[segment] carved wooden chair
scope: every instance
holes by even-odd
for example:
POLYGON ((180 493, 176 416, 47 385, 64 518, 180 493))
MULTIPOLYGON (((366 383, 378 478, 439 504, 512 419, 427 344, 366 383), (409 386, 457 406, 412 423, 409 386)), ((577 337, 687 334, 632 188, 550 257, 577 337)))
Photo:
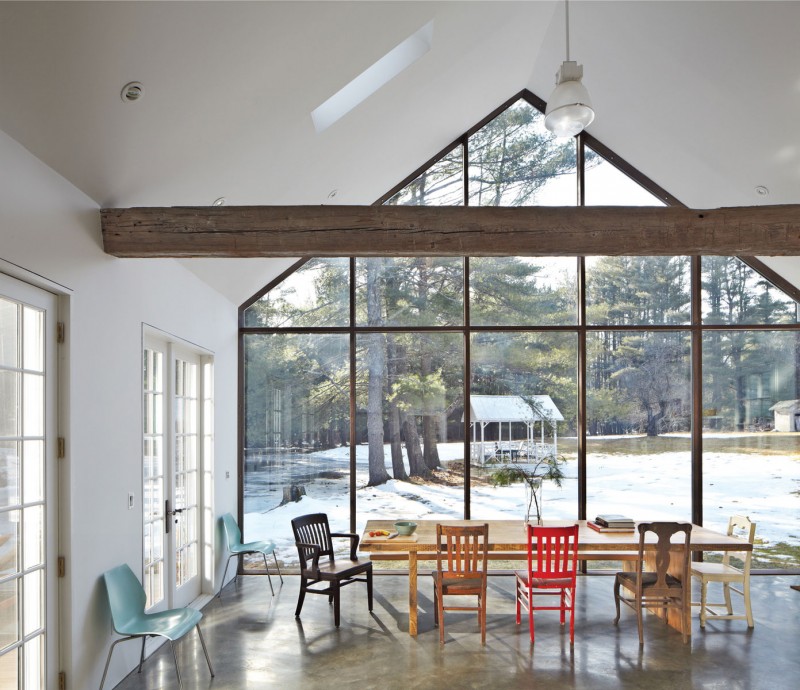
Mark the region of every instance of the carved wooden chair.
POLYGON ((340 624, 340 587, 356 582, 366 582, 367 588, 369 612, 373 610, 373 593, 372 562, 358 559, 356 555, 360 536, 350 533, 331 533, 327 516, 324 512, 297 517, 291 521, 294 536, 300 560, 300 591, 295 616, 299 618, 306 593, 327 595, 334 606, 334 621, 337 628, 340 624), (350 538, 350 559, 346 561, 335 561, 332 538, 350 538))
POLYGON ((434 621, 439 628, 440 644, 444 644, 444 611, 477 611, 481 631, 481 644, 485 646, 486 630, 486 608, 488 545, 488 524, 476 526, 448 526, 437 524, 436 552, 437 568, 432 574, 434 583, 434 621), (475 606, 457 605, 444 605, 444 598, 452 596, 473 596, 478 598, 475 606))
MULTIPOLYGON (((705 562, 692 563, 690 574, 701 582, 701 601, 691 605, 700 607, 700 626, 704 627, 707 619, 746 620, 749 628, 754 627, 750 595, 750 574, 752 551, 734 552, 727 551, 723 553, 722 562, 705 562), (723 586, 724 603, 707 603, 707 591, 709 582, 720 582, 723 586), (744 597, 744 614, 734 614, 731 599, 731 590, 744 597), (726 613, 720 613, 710 607, 720 607, 725 605, 726 613), (741 569, 732 564, 732 558, 742 563, 741 569), (735 588, 734 584, 740 585, 741 589, 735 588)), ((728 536, 736 536, 739 532, 752 546, 754 542, 756 525, 744 516, 735 515, 730 518, 727 532, 728 536)))
POLYGON ((533 526, 529 524, 527 528, 528 546, 527 571, 516 571, 516 624, 520 624, 522 607, 528 612, 530 639, 534 643, 534 610, 560 610, 560 624, 564 626, 566 611, 570 613, 570 644, 574 644, 574 614, 578 551, 578 525, 566 527, 551 527, 533 526), (534 603, 543 596, 548 597, 549 605, 534 603), (552 596, 558 596, 558 603, 553 603, 552 596))
POLYGON ((689 575, 691 524, 674 522, 651 522, 638 524, 639 546, 635 572, 618 572, 615 577, 614 592, 616 611, 615 625, 620 619, 620 601, 636 610, 640 645, 644 645, 642 612, 643 608, 661 608, 666 616, 669 609, 679 610, 682 623, 681 627, 684 643, 688 642, 691 585, 689 575), (646 536, 648 532, 655 533, 657 540, 654 555, 655 570, 645 570, 646 558, 646 536), (672 535, 684 532, 683 543, 671 544, 672 535), (620 587, 632 593, 631 598, 620 594, 620 587), (677 576, 669 572, 671 565, 680 571, 677 576))

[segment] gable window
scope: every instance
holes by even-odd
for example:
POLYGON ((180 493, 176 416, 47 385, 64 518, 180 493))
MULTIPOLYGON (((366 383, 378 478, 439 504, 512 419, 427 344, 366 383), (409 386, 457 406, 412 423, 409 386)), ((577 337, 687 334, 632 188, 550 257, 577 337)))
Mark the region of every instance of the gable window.
MULTIPOLYGON (((243 306, 241 313, 243 383, 242 450, 243 473, 242 520, 247 539, 273 538, 290 563, 294 552, 288 521, 296 515, 323 509, 339 527, 360 530, 367 518, 525 518, 527 499, 521 483, 499 481, 498 471, 511 466, 558 467, 555 479, 544 481, 542 500, 544 519, 592 518, 598 513, 621 512, 638 519, 683 519, 723 530, 731 513, 748 513, 770 546, 756 550, 760 567, 800 568, 789 519, 796 511, 800 432, 775 430, 795 424, 791 404, 800 398, 800 338, 796 294, 766 279, 755 262, 734 257, 610 256, 560 258, 511 257, 394 257, 308 260, 243 306), (756 486, 739 478, 755 471, 764 478, 756 486)), ((380 200, 389 204, 438 205, 660 205, 678 202, 585 134, 564 143, 545 132, 538 101, 529 94, 512 102, 462 137, 380 200)))

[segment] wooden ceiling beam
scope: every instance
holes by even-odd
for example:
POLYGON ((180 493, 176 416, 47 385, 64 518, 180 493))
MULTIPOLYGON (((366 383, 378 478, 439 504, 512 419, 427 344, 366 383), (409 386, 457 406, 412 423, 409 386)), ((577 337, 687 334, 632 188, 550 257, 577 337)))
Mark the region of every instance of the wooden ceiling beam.
POLYGON ((180 207, 109 209, 100 210, 104 251, 116 257, 336 257, 359 256, 506 256, 645 255, 800 255, 800 204, 695 210, 676 207, 470 207, 361 206, 319 206, 180 207))

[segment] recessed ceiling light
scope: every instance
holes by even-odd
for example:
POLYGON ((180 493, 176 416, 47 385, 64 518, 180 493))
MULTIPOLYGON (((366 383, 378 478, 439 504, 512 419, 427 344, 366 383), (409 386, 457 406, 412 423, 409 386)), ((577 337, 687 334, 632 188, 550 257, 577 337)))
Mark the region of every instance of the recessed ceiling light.
POLYGON ((765 186, 761 186, 761 185, 755 187, 755 191, 758 196, 765 196, 769 195, 769 189, 765 186))
POLYGON ((130 82, 124 86, 121 92, 121 97, 124 102, 134 102, 141 99, 144 94, 144 86, 139 82, 130 82))
POLYGON ((224 206, 226 202, 226 198, 224 197, 220 197, 214 200, 212 205, 216 207, 223 206, 224 206))

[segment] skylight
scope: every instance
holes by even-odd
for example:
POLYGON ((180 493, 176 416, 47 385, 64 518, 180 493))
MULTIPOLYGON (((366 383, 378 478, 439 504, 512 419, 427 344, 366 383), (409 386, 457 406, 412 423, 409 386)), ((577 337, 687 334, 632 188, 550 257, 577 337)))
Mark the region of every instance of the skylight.
POLYGON ((320 133, 336 122, 428 52, 432 44, 433 24, 432 20, 402 42, 333 95, 311 113, 316 131, 320 133))

